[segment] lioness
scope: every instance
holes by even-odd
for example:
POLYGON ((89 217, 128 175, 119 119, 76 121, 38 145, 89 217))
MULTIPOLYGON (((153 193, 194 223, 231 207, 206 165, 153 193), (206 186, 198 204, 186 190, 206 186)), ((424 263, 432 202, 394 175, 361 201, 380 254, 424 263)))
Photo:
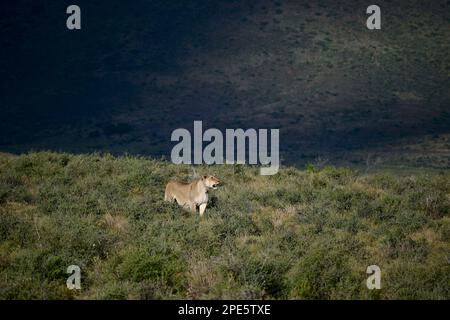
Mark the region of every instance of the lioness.
POLYGON ((166 186, 165 193, 165 201, 171 201, 175 200, 181 207, 189 208, 192 212, 196 212, 197 206, 201 217, 204 214, 208 200, 208 189, 212 189, 216 190, 220 180, 213 176, 206 176, 206 175, 190 183, 186 183, 173 181, 169 182, 166 186))

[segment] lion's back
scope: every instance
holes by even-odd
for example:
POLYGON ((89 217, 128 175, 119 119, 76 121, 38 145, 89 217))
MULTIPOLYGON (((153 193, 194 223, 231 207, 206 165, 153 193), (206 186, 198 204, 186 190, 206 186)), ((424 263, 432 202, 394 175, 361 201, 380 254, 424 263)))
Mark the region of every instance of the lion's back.
POLYGON ((167 183, 165 191, 165 196, 166 200, 169 198, 176 198, 179 200, 188 200, 189 198, 190 183, 181 182, 175 181, 171 181, 167 183))

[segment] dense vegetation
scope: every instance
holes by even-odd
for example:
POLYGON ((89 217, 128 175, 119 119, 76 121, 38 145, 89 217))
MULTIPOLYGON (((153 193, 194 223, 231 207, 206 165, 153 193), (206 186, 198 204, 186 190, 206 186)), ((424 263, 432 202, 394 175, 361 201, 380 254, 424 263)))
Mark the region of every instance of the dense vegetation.
POLYGON ((285 167, 275 176, 260 176, 256 167, 231 166, 197 167, 198 172, 216 174, 223 182, 221 189, 211 192, 211 206, 201 218, 163 201, 164 184, 171 178, 188 180, 193 173, 189 166, 177 166, 167 162, 129 156, 115 157, 108 155, 75 155, 41 152, 18 156, 0 155, 0 298, 5 299, 170 299, 174 298, 205 299, 213 298, 324 299, 449 299, 450 277, 449 253, 450 233, 450 175, 448 171, 416 174, 360 173, 348 169, 328 167, 319 170, 310 165, 305 171, 285 167), (366 267, 373 264, 380 266, 382 273, 382 290, 366 289, 366 267), (80 265, 82 272, 82 289, 71 291, 66 288, 67 265, 80 265))

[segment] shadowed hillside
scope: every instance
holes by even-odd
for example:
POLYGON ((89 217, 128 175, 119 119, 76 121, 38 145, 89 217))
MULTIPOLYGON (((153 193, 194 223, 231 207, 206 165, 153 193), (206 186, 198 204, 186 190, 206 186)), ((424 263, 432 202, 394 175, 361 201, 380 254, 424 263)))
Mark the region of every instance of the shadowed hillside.
POLYGON ((399 165, 448 168, 450 159, 449 71, 450 5, 448 1, 377 1, 382 10, 382 31, 369 31, 366 27, 368 1, 320 1, 319 5, 306 1, 269 0, 229 1, 133 1, 132 5, 123 1, 78 1, 82 11, 82 31, 70 32, 65 27, 65 10, 70 1, 50 1, 38 0, 33 2, 7 1, 0 3, 0 75, 3 79, 0 88, 0 150, 20 153, 31 149, 82 152, 102 151, 160 156, 169 156, 171 147, 170 132, 179 127, 191 129, 194 120, 204 120, 205 127, 230 128, 280 128, 282 157, 285 163, 302 165, 319 157, 328 159, 331 164, 362 165, 371 157, 384 165, 399 165))
POLYGON ((219 176, 224 185, 210 193, 211 203, 203 218, 186 212, 176 205, 163 202, 164 184, 171 178, 190 180, 192 171, 188 166, 177 166, 167 162, 127 156, 72 155, 42 152, 18 156, 0 154, 0 299, 82 299, 86 298, 105 299, 215 298, 276 299, 286 298, 311 299, 449 299, 450 268, 448 259, 450 236, 450 172, 393 174, 383 173, 365 174, 347 169, 329 167, 319 170, 310 165, 306 171, 285 167, 275 176, 259 176, 257 168, 242 166, 197 167, 199 173, 210 173, 219 176), (69 291, 66 287, 67 265, 80 265, 82 272, 82 291, 69 291), (382 270, 382 290, 366 289, 366 267, 375 264, 382 270))

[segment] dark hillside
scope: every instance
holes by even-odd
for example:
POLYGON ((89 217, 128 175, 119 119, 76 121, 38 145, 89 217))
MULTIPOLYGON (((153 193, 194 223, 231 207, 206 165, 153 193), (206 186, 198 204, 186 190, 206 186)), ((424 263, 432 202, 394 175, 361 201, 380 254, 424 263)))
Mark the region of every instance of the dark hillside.
POLYGON ((268 0, 230 1, 133 1, 132 5, 123 1, 78 1, 82 11, 82 31, 70 32, 65 27, 67 1, 35 0, 30 4, 24 1, 3 1, 0 5, 0 75, 3 79, 0 86, 0 150, 20 153, 31 149, 79 152, 103 151, 161 156, 171 154, 170 132, 179 127, 192 128, 193 120, 203 120, 206 127, 229 128, 281 128, 281 153, 285 163, 302 165, 319 157, 326 158, 333 164, 357 165, 365 163, 369 154, 379 157, 384 165, 403 165, 449 168, 450 154, 449 72, 450 6, 449 1, 378 1, 382 11, 382 30, 372 31, 365 28, 367 1, 322 1, 315 5, 308 1, 268 0))

